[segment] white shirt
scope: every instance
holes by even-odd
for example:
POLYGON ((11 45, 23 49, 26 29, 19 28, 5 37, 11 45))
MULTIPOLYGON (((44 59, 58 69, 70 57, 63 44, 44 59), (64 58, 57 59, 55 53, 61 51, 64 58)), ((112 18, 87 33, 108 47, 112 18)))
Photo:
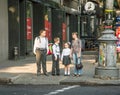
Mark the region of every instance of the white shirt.
POLYGON ((66 48, 64 49, 63 49, 61 57, 61 60, 63 60, 63 56, 69 56, 71 51, 70 48, 66 48))
POLYGON ((48 39, 45 37, 41 37, 39 36, 35 38, 34 44, 34 48, 33 51, 35 55, 36 53, 36 49, 38 48, 47 49, 48 51, 48 39))
POLYGON ((52 46, 54 57, 55 55, 56 59, 58 54, 60 57, 60 48, 58 44, 53 44, 53 46, 52 46))

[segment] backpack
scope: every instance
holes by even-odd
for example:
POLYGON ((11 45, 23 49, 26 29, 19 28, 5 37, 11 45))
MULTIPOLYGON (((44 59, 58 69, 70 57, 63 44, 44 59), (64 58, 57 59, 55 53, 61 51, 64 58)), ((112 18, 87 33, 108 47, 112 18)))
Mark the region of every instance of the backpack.
POLYGON ((52 47, 52 45, 54 44, 50 43, 48 45, 48 51, 47 55, 52 55, 53 54, 52 47))
POLYGON ((46 55, 52 55, 53 53, 53 48, 52 48, 54 44, 57 48, 57 45, 52 43, 49 43, 48 45, 49 51, 48 49, 48 54, 46 55))

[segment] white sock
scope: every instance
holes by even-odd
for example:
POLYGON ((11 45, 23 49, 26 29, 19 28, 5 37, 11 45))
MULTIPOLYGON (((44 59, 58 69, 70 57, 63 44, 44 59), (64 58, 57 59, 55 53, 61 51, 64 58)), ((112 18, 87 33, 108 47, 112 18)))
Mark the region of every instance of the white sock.
POLYGON ((68 71, 68 75, 70 75, 70 71, 68 71))
POLYGON ((65 72, 65 76, 67 74, 66 70, 65 72))

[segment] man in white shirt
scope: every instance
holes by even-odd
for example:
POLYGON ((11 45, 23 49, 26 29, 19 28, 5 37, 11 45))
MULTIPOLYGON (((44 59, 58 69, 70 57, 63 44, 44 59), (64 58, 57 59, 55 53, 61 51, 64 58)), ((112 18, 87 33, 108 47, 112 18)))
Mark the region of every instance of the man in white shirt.
POLYGON ((44 36, 46 36, 46 31, 44 30, 40 30, 40 36, 36 37, 34 43, 34 50, 33 51, 36 56, 37 71, 37 75, 38 77, 41 73, 41 66, 42 64, 43 74, 47 76, 48 74, 47 75, 46 64, 46 55, 48 51, 48 39, 44 36))

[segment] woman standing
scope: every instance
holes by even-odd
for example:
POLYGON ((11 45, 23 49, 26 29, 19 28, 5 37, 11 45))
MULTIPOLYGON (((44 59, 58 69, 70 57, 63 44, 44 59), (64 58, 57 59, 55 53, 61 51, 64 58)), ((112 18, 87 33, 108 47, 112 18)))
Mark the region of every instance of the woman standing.
POLYGON ((72 39, 71 51, 71 55, 70 55, 73 59, 75 65, 74 72, 74 76, 80 76, 82 73, 82 69, 78 69, 76 68, 76 64, 81 64, 81 51, 82 45, 81 41, 78 37, 78 33, 77 32, 73 32, 72 35, 73 41, 72 39))

